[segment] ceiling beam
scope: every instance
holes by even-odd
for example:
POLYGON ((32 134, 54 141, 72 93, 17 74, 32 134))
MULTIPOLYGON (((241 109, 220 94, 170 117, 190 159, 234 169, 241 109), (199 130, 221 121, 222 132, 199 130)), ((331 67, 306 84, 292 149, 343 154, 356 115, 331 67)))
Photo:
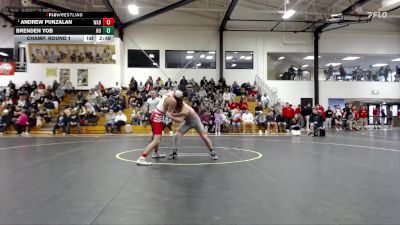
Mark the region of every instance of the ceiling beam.
POLYGON ((5 14, 1 12, 0 13, 0 17, 1 17, 8 22, 11 23, 12 26, 14 22, 14 20, 10 18, 10 17, 5 14))
POLYGON ((110 0, 103 0, 103 3, 107 9, 108 10, 114 13, 114 16, 116 20, 116 23, 114 25, 115 27, 119 27, 119 26, 123 25, 123 24, 114 8, 111 3, 110 0))
POLYGON ((40 0, 32 0, 32 3, 36 5, 42 6, 43 7, 48 8, 59 11, 66 12, 76 12, 76 11, 66 8, 56 5, 50 3, 44 2, 40 0))
POLYGON ((155 11, 142 16, 132 20, 125 23, 125 27, 138 23, 151 18, 162 14, 180 7, 190 3, 194 1, 195 0, 182 0, 180 1, 175 3, 167 6, 155 11))
POLYGON ((229 6, 221 23, 220 27, 220 31, 224 31, 226 28, 227 23, 230 18, 231 15, 237 4, 239 0, 232 0, 229 6))

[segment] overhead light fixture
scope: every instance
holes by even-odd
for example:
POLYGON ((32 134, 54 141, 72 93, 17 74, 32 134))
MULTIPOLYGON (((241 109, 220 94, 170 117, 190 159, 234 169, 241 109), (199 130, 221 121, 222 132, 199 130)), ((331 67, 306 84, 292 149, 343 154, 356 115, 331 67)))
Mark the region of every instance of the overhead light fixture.
POLYGON ((26 47, 25 43, 22 43, 18 45, 20 46, 18 47, 22 48, 26 47))
POLYGON ((149 54, 150 59, 151 58, 154 58, 154 54, 149 54))
POLYGON ((198 67, 202 65, 201 63, 197 63, 196 66, 198 67))
POLYGON ((282 56, 277 59, 280 60, 286 59, 284 58, 286 57, 282 56))
POLYGON ((246 59, 244 60, 251 60, 252 58, 252 56, 248 56, 244 58, 246 59))
POLYGON ((288 19, 292 17, 296 12, 295 10, 291 9, 286 11, 285 12, 282 17, 282 19, 288 19))
POLYGON ((3 56, 10 56, 8 54, 4 52, 0 52, 0 55, 3 56))
POLYGON ((187 51, 187 54, 193 54, 195 52, 193 51, 187 51))
POLYGON ((397 58, 390 61, 395 61, 396 62, 400 61, 400 58, 397 58))
POLYGON ((114 53, 112 56, 113 61, 114 60, 116 60, 116 55, 114 53))
POLYGON ((341 60, 348 61, 355 60, 360 58, 361 57, 350 56, 348 57, 346 57, 341 60))
POLYGON ((231 67, 236 67, 238 65, 236 64, 232 64, 231 67))
POLYGON ((300 66, 303 68, 309 67, 309 65, 305 64, 305 65, 300 66))
POLYGON ((235 51, 234 54, 237 54, 239 52, 235 51))
POLYGON ((226 60, 232 60, 233 58, 233 56, 228 56, 227 55, 226 60))
POLYGON ((240 56, 240 60, 241 58, 242 60, 245 59, 245 56, 240 56))
POLYGON ((132 4, 128 5, 128 10, 130 14, 134 15, 138 15, 139 13, 139 9, 137 5, 135 4, 132 4))
POLYGON ((207 53, 211 54, 215 54, 217 52, 213 51, 210 51, 207 53))
POLYGON ((330 66, 330 65, 334 66, 338 66, 342 64, 340 63, 329 63, 324 66, 330 66))
POLYGON ((201 57, 199 58, 205 58, 205 55, 203 54, 199 56, 201 57))
POLYGON ((379 67, 386 66, 389 64, 382 63, 378 63, 371 66, 374 67, 379 67))
POLYGON ((214 58, 214 56, 205 56, 207 57, 205 58, 209 60, 214 58))
POLYGON ((386 102, 383 102, 383 105, 386 105, 386 102))
POLYGON ((193 57, 193 55, 186 55, 186 59, 192 59, 193 57))
MULTIPOLYGON (((307 57, 303 58, 305 60, 314 60, 314 56, 305 56, 307 57)), ((321 56, 318 56, 318 58, 321 58, 321 56)))
POLYGON ((158 64, 154 62, 153 64, 154 66, 158 66, 158 64))

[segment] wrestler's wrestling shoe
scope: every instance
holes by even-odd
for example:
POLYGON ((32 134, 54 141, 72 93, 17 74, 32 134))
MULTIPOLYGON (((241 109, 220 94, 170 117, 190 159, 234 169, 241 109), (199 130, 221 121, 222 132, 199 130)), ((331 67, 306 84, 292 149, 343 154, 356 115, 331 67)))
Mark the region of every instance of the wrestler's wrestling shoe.
POLYGON ((136 160, 138 161, 135 161, 138 166, 151 166, 152 164, 152 162, 145 161, 147 160, 143 157, 141 156, 136 160))
POLYGON ((166 158, 165 157, 167 156, 165 154, 161 154, 157 152, 153 152, 151 157, 154 159, 166 158))
POLYGON ((172 160, 177 158, 177 149, 173 149, 173 152, 168 155, 168 160, 172 160))
POLYGON ((218 157, 214 151, 211 151, 210 155, 212 160, 218 160, 218 157))

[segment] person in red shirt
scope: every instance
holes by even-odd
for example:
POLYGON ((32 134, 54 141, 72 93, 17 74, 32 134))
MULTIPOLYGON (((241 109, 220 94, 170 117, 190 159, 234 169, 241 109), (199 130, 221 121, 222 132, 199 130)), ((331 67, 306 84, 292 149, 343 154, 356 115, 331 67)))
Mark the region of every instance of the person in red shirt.
POLYGON ((239 108, 238 107, 237 103, 232 101, 229 101, 228 104, 229 109, 232 110, 239 108))
POLYGON ((378 104, 373 110, 373 119, 374 129, 380 129, 380 108, 378 104))
POLYGON ((239 109, 243 111, 248 110, 248 105, 246 101, 247 100, 242 99, 240 103, 239 104, 239 109))
POLYGON ((17 132, 18 135, 22 134, 23 131, 25 131, 28 124, 28 117, 24 108, 21 112, 21 113, 17 119, 14 124, 14 127, 17 132))
POLYGON ((299 104, 297 108, 295 110, 295 115, 297 115, 301 113, 301 105, 299 104))
POLYGON ((37 87, 39 89, 46 89, 46 86, 41 82, 43 81, 40 81, 37 87))
POLYGON ((282 112, 284 120, 285 120, 286 126, 286 130, 291 130, 292 120, 294 117, 295 112, 294 111, 291 104, 287 103, 286 104, 285 108, 284 106, 282 112))
POLYGON ((257 94, 257 90, 255 86, 254 88, 252 88, 249 92, 251 102, 252 101, 256 101, 257 94))
POLYGON ((358 112, 359 116, 359 122, 361 126, 361 129, 367 129, 368 121, 368 112, 366 108, 367 107, 363 105, 358 112))

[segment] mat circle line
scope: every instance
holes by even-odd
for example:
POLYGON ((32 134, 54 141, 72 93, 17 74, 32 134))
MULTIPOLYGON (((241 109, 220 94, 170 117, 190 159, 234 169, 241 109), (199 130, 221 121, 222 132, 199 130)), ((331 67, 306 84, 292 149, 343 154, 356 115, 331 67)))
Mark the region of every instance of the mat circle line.
MULTIPOLYGON (((242 160, 238 160, 222 162, 192 163, 165 163, 153 162, 153 164, 157 165, 178 166, 195 166, 216 165, 222 165, 238 163, 247 162, 259 159, 263 156, 262 153, 255 151, 247 149, 235 148, 219 147, 215 147, 215 149, 226 149, 224 150, 231 149, 237 151, 241 151, 248 152, 258 155, 255 157, 251 158, 242 160)), ((131 152, 141 151, 144 149, 135 149, 126 151, 117 154, 114 156, 118 159, 124 161, 136 163, 136 161, 134 160, 123 158, 122 155, 131 152)), ((202 147, 200 146, 185 146, 181 148, 187 148, 202 147)), ((170 149, 170 147, 159 147, 159 149, 166 149, 164 148, 170 149)))

